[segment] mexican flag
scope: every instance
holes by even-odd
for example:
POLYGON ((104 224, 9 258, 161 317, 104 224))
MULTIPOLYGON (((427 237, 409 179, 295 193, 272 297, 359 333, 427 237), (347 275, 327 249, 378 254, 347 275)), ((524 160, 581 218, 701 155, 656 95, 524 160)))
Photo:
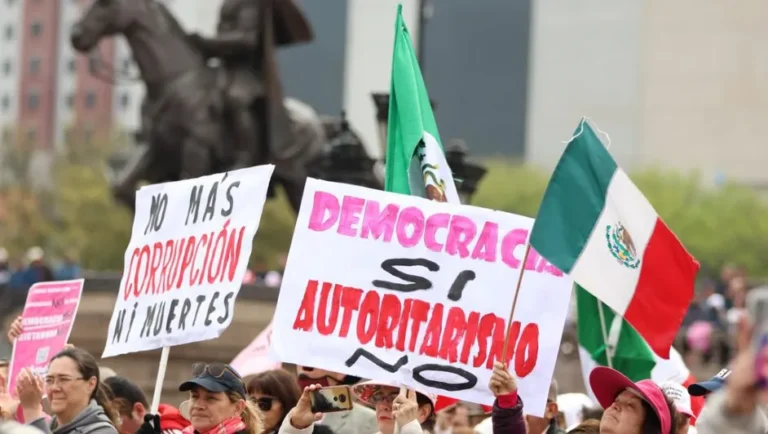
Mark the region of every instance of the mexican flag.
MULTIPOLYGON (((596 401, 589 385, 589 374, 596 366, 609 366, 621 372, 633 381, 651 379, 659 384, 668 381, 677 382, 685 387, 696 382, 695 378, 687 367, 680 354, 672 347, 669 359, 665 360, 654 354, 647 343, 637 332, 609 307, 581 287, 575 286, 577 309, 577 331, 582 372, 588 394, 596 401), (607 359, 609 348, 612 354, 610 366, 607 359), (608 338, 607 343, 603 337, 603 326, 608 338), (601 317, 604 321, 601 325, 601 317)), ((702 397, 691 397, 692 410, 698 414, 705 401, 702 397)))
POLYGON ((451 171, 445 158, 432 108, 408 30, 402 18, 402 5, 398 5, 395 29, 390 91, 387 140, 385 190, 394 192, 424 197, 433 200, 460 203, 451 171))
POLYGON ((653 352, 665 359, 669 358, 670 348, 693 296, 695 278, 699 265, 662 220, 648 201, 614 160, 588 123, 583 118, 557 165, 546 190, 530 238, 530 244, 536 251, 628 321, 647 343, 653 352))

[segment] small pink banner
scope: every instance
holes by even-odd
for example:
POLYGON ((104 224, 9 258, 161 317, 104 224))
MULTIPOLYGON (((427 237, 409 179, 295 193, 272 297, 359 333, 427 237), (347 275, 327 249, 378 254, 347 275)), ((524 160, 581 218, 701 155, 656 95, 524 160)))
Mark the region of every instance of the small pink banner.
POLYGON ((281 368, 281 363, 273 359, 270 354, 270 349, 272 330, 272 324, 270 323, 248 346, 239 353, 231 363, 231 366, 243 377, 250 375, 257 374, 266 371, 281 368))
POLYGON ((23 332, 14 343, 12 356, 9 368, 9 380, 8 389, 15 398, 16 378, 23 368, 31 368, 34 373, 42 375, 46 373, 50 359, 64 349, 70 335, 81 297, 84 283, 83 278, 79 280, 43 282, 33 285, 29 290, 22 317, 23 332))

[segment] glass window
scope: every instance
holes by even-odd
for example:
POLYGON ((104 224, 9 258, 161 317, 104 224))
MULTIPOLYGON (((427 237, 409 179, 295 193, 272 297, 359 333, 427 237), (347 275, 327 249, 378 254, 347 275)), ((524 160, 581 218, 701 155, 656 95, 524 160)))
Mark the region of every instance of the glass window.
POLYGON ((41 60, 39 57, 35 56, 30 59, 29 64, 29 73, 34 75, 39 73, 41 65, 41 60))
POLYGON ((10 96, 6 94, 2 96, 2 99, 0 99, 0 107, 4 113, 5 112, 10 108, 10 96))
POLYGON ((3 68, 2 66, 3 74, 7 76, 11 74, 12 70, 12 63, 10 59, 6 59, 3 63, 3 68))
POLYGON ((40 103, 40 97, 39 93, 35 91, 30 91, 27 97, 27 109, 31 111, 35 110, 39 107, 40 103))
POLYGON ((73 58, 67 62, 67 69, 72 73, 76 72, 76 60, 73 58))
POLYGON ((14 29, 12 25, 8 24, 9 25, 6 25, 4 32, 4 36, 6 40, 12 40, 14 36, 14 29))
POLYGON ((30 30, 31 34, 33 37, 37 37, 41 35, 43 29, 43 25, 40 21, 36 21, 30 25, 30 30))
POLYGON ((96 103, 96 93, 91 91, 90 91, 86 93, 85 104, 86 108, 91 108, 95 107, 96 103))

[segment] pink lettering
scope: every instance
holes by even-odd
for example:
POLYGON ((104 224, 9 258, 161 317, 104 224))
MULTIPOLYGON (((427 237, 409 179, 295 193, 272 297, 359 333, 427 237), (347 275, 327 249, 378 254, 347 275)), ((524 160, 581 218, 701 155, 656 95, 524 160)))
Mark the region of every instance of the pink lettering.
POLYGON ((473 241, 477 231, 477 227, 473 220, 467 217, 459 215, 454 215, 451 220, 449 231, 446 243, 446 253, 453 256, 458 255, 462 258, 467 258, 470 254, 469 244, 473 241))
POLYGON ((367 240, 370 236, 377 240, 383 237, 383 241, 390 242, 393 234, 399 210, 399 206, 395 204, 389 204, 381 211, 379 201, 369 200, 366 202, 360 237, 367 240))
POLYGON ((513 269, 519 268, 521 260, 515 257, 514 252, 518 246, 524 246, 526 242, 528 234, 528 230, 524 229, 516 229, 507 233, 502 240, 501 251, 502 261, 513 269))
POLYGON ((498 225, 494 222, 489 222, 485 223, 474 249, 472 253, 472 259, 481 259, 487 262, 495 262, 497 257, 496 252, 496 247, 498 243, 498 225))
POLYGON ((422 212, 419 208, 411 206, 402 210, 398 219, 396 229, 399 243, 404 247, 412 247, 418 244, 424 232, 425 226, 425 218, 422 212), (408 226, 412 226, 414 231, 409 235, 407 230, 408 226))
POLYGON ((436 240, 436 233, 438 229, 447 229, 450 219, 450 214, 446 213, 438 213, 428 217, 426 221, 426 227, 424 237, 425 244, 429 250, 436 252, 442 252, 443 244, 436 240))
POLYGON ((364 199, 358 197, 346 196, 343 199, 341 209, 341 216, 337 230, 339 234, 352 237, 356 236, 357 230, 356 226, 359 222, 361 212, 365 203, 364 199))
POLYGON ((313 207, 310 215, 308 228, 314 231, 321 232, 330 229, 336 222, 339 216, 340 210, 338 198, 332 194, 321 191, 316 191, 313 200, 313 207), (326 212, 330 213, 326 219, 326 212))

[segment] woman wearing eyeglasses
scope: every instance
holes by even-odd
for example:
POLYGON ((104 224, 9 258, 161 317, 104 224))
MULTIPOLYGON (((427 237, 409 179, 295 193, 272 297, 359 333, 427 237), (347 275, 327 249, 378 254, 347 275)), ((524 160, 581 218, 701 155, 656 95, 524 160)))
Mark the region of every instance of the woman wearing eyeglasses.
POLYGON ((219 363, 206 364, 199 361, 193 365, 193 372, 194 378, 181 384, 179 390, 183 392, 188 391, 190 395, 189 404, 189 419, 192 425, 184 429, 183 434, 261 434, 263 430, 262 414, 255 404, 248 399, 245 386, 241 376, 231 366, 219 363))
POLYGON ((85 350, 78 348, 69 348, 57 354, 50 362, 47 374, 44 379, 26 369, 17 377, 17 391, 24 418, 31 425, 46 433, 59 434, 117 434, 118 417, 109 402, 105 386, 100 382, 99 368, 94 357, 85 350), (46 420, 41 404, 44 389, 47 393, 53 417, 50 421, 46 420))
MULTIPOLYGON (((255 376, 248 382, 247 389, 248 394, 257 405, 264 416, 264 425, 263 434, 276 434, 289 411, 296 406, 301 396, 301 392, 293 375, 282 369, 276 369, 263 372, 255 376)), ((332 430, 326 426, 316 424, 313 428, 312 434, 333 434, 332 430)))

